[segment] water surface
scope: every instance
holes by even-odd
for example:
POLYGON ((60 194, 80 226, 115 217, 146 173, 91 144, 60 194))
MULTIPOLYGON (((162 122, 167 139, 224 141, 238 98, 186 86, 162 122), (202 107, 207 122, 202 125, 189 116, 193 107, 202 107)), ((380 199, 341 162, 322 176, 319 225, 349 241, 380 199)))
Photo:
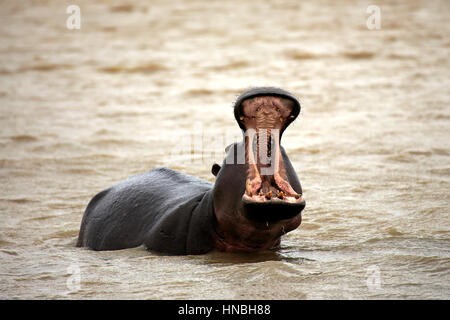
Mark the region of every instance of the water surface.
POLYGON ((366 8, 372 3, 365 1, 155 1, 76 1, 81 9, 81 30, 66 29, 68 1, 3 1, 0 5, 1 24, 0 29, 0 298, 63 299, 192 299, 311 299, 450 298, 450 123, 449 90, 450 6, 448 1, 377 1, 381 9, 381 30, 368 30, 366 8), (129 176, 162 165, 212 181, 211 164, 222 161, 225 147, 240 137, 232 112, 231 103, 242 90, 257 85, 276 85, 298 94, 303 112, 281 140, 303 184, 307 204, 301 227, 285 236, 279 250, 250 254, 227 254, 216 252, 200 256, 170 257, 149 252, 142 248, 103 252, 74 248, 83 212, 92 195, 129 176))

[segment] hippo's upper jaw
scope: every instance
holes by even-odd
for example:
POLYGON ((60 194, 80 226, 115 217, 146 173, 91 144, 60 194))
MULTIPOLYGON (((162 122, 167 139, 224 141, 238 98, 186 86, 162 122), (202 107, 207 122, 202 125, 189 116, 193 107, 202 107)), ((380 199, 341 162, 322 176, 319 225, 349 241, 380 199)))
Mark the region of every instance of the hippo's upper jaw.
POLYGON ((300 190, 295 191, 289 182, 280 148, 280 143, 282 132, 296 116, 294 101, 283 97, 271 96, 257 96, 243 101, 239 108, 239 116, 238 121, 245 131, 246 179, 246 185, 242 200, 248 216, 253 219, 269 221, 292 218, 301 212, 306 205, 300 190))

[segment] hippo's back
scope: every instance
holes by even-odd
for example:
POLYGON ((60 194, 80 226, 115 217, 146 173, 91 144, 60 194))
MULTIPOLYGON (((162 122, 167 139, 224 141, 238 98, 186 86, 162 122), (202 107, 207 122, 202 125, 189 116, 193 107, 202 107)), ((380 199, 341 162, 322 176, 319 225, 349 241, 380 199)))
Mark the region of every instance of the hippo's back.
MULTIPOLYGON (((87 206, 82 221, 77 246, 83 246, 98 250, 112 250, 128 248, 139 246, 145 242, 149 242, 150 248, 152 243, 147 240, 154 237, 156 227, 169 217, 175 215, 177 219, 189 224, 191 214, 208 190, 212 189, 212 184, 196 177, 184 174, 168 168, 161 167, 153 169, 147 172, 135 175, 110 187, 94 196, 87 206)), ((163 231, 158 230, 158 235, 163 231)), ((185 226, 189 230, 189 225, 185 226)))

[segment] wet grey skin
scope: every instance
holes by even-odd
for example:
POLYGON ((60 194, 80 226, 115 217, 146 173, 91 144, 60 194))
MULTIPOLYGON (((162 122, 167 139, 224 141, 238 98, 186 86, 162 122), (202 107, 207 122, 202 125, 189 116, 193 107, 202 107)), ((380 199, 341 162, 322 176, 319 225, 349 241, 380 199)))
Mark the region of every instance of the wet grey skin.
POLYGON ((135 175, 100 192, 91 199, 83 215, 77 243, 77 247, 86 247, 96 250, 115 250, 143 246, 152 251, 172 255, 203 254, 213 250, 232 252, 249 252, 277 248, 282 235, 297 228, 301 223, 301 213, 305 206, 300 182, 284 149, 281 145, 281 137, 285 129, 300 114, 300 104, 293 94, 279 88, 259 87, 244 91, 234 103, 234 116, 243 133, 243 140, 227 147, 226 156, 221 166, 214 164, 211 171, 216 177, 215 184, 165 167, 160 167, 135 175), (276 170, 270 174, 261 173, 272 165, 276 170), (270 163, 262 161, 263 156, 268 156, 270 163), (243 151, 246 157, 240 158, 243 151))

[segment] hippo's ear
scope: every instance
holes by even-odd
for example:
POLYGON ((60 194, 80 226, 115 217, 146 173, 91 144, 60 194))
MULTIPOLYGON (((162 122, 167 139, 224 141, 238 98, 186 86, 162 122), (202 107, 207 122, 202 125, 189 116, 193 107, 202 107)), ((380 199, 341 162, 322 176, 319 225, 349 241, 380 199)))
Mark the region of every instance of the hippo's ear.
POLYGON ((214 163, 211 169, 212 174, 215 176, 217 176, 217 175, 221 168, 221 166, 216 163, 214 163))

